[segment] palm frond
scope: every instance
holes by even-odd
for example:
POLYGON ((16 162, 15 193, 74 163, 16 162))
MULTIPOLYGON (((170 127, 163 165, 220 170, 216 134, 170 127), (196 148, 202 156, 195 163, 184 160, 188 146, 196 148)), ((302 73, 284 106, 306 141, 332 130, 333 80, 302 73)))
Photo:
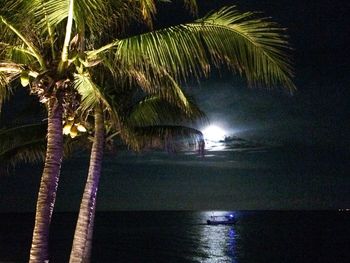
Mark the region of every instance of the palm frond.
POLYGON ((31 41, 21 32, 14 26, 5 19, 5 17, 1 16, 0 17, 0 23, 1 23, 7 27, 17 38, 21 40, 24 45, 28 48, 28 53, 29 53, 36 58, 42 69, 45 69, 46 67, 45 62, 38 48, 34 45, 32 41, 31 41))
MULTIPOLYGON (((205 115, 191 99, 186 96, 185 98, 187 103, 187 107, 179 106, 175 103, 171 103, 166 99, 159 96, 148 96, 144 98, 136 100, 136 104, 133 100, 132 91, 129 95, 124 92, 122 96, 115 96, 119 100, 114 100, 111 104, 117 116, 117 123, 113 123, 114 128, 123 141, 134 150, 139 150, 145 146, 141 145, 145 142, 140 143, 140 134, 135 129, 142 131, 143 126, 147 132, 157 131, 164 135, 167 131, 167 139, 170 140, 171 131, 170 130, 170 123, 174 127, 183 127, 183 132, 186 130, 184 125, 199 119, 202 120, 206 120, 205 115)), ((197 137, 188 137, 190 135, 184 133, 183 136, 187 135, 188 142, 195 138, 197 140, 202 133, 194 133, 197 137)), ((152 136, 159 136, 155 132, 152 136)), ((147 139, 145 136, 141 138, 147 139)), ((194 131, 189 129, 187 131, 194 131)), ((147 135, 150 136, 151 132, 147 135)), ((174 134, 171 135, 175 138, 174 134)), ((162 141, 164 138, 160 138, 162 141)))
POLYGON ((185 122, 192 121, 205 118, 205 114, 191 101, 188 101, 191 112, 186 111, 174 105, 159 97, 147 97, 140 101, 135 105, 132 108, 126 120, 129 126, 147 126, 164 124, 171 123, 180 123, 185 122))
POLYGON ((137 151, 151 149, 162 149, 171 152, 188 149, 193 149, 197 148, 203 140, 203 135, 200 131, 193 128, 182 126, 168 125, 156 126, 151 126, 145 127, 134 127, 132 136, 133 140, 129 145, 132 149, 137 151))
POLYGON ((84 28, 89 31, 98 32, 103 29, 106 25, 106 19, 108 19, 108 9, 110 5, 109 1, 103 0, 47 0, 40 5, 34 6, 34 11, 37 16, 41 17, 40 26, 41 30, 48 30, 47 24, 48 25, 53 28, 57 28, 57 26, 66 20, 70 15, 70 9, 73 13, 73 17, 75 24, 75 28, 84 28))
MULTIPOLYGON (((164 70, 152 66, 154 65, 149 65, 148 71, 147 73, 133 69, 133 68, 130 69, 126 67, 117 67, 117 71, 114 71, 114 79, 118 81, 119 87, 123 86, 138 87, 142 90, 147 94, 158 97, 177 107, 190 116, 192 112, 191 106, 186 95, 183 91, 182 87, 178 83, 169 73, 164 70)), ((105 65, 106 61, 105 60, 101 63, 105 65)))
POLYGON ((67 20, 65 34, 64 42, 62 47, 61 58, 59 69, 60 72, 62 72, 65 66, 65 62, 66 64, 68 61, 68 52, 69 46, 71 39, 73 23, 74 7, 74 0, 69 0, 68 10, 67 15, 67 20))
MULTIPOLYGON (((37 163, 45 161, 46 147, 46 141, 47 123, 39 123, 22 125, 18 125, 10 128, 4 128, 0 129, 0 171, 5 172, 21 163, 37 163)), ((70 155, 76 147, 77 141, 66 138, 64 142, 64 156, 66 157, 70 155)))
POLYGON ((232 7, 226 7, 192 23, 180 25, 127 38, 119 41, 115 55, 119 63, 126 67, 133 67, 139 71, 152 77, 149 73, 150 64, 173 74, 176 80, 181 79, 187 79, 194 76, 198 78, 207 75, 211 65, 219 66, 226 65, 234 71, 242 72, 246 77, 250 85, 283 86, 293 91, 294 85, 291 79, 293 75, 289 54, 290 48, 284 30, 274 23, 270 22, 266 19, 255 19, 253 13, 240 13, 232 7))
POLYGON ((114 56, 110 56, 107 51, 112 48, 118 45, 119 41, 115 41, 109 45, 103 47, 98 50, 93 50, 87 53, 88 61, 98 60, 100 65, 107 69, 112 77, 109 82, 118 83, 116 88, 125 90, 126 87, 131 87, 137 86, 143 90, 146 94, 154 95, 166 100, 170 103, 175 105, 191 114, 188 101, 182 89, 175 79, 166 71, 150 64, 147 72, 139 71, 132 67, 124 66, 120 64, 116 65, 114 56))
POLYGON ((291 48, 288 42, 288 37, 285 33, 285 29, 272 22, 267 18, 255 18, 255 14, 251 12, 242 13, 234 9, 234 7, 225 7, 218 11, 208 15, 196 22, 204 25, 202 26, 193 24, 193 26, 199 26, 202 38, 207 46, 215 65, 227 64, 230 67, 237 69, 244 74, 250 84, 254 86, 264 85, 268 86, 281 85, 292 91, 295 87, 292 81, 293 73, 290 58, 290 52, 291 48), (214 41, 217 39, 221 39, 221 41, 214 41))
POLYGON ((102 56, 104 52, 112 50, 119 44, 119 40, 114 40, 114 41, 103 46, 97 49, 90 50, 86 52, 87 58, 87 59, 92 60, 96 59, 98 57, 102 56))
POLYGON ((45 157, 46 141, 46 126, 43 122, 39 124, 34 124, 12 127, 14 128, 2 129, 0 131, 0 163, 2 167, 8 168, 15 165, 19 163, 25 163, 43 161, 45 157))
POLYGON ((93 110, 97 104, 102 103, 107 111, 114 115, 113 110, 103 93, 101 92, 102 88, 95 84, 88 73, 81 74, 74 74, 74 87, 78 92, 81 96, 81 100, 79 110, 83 116, 89 115, 89 112, 93 110))
POLYGON ((49 0, 44 3, 36 5, 37 6, 32 6, 33 10, 36 15, 37 16, 41 18, 39 25, 39 27, 43 30, 48 29, 47 25, 48 25, 53 28, 56 28, 60 23, 66 19, 67 19, 69 12, 69 6, 70 2, 69 0, 63 1, 57 0, 59 1, 53 1, 49 0))
POLYGON ((1 112, 2 106, 5 101, 12 95, 14 90, 16 87, 16 85, 9 85, 12 81, 18 77, 22 71, 21 67, 17 64, 13 63, 0 63, 0 114, 1 112))
POLYGON ((154 76, 158 75, 157 78, 148 78, 148 76, 141 71, 131 70, 128 73, 136 82, 139 87, 145 92, 149 94, 158 96, 179 107, 184 109, 185 111, 188 110, 189 104, 186 97, 178 83, 165 71, 160 72, 155 68, 150 68, 147 74, 151 74, 154 76))
POLYGON ((116 51, 116 61, 124 67, 135 68, 136 71, 145 73, 147 79, 151 79, 152 75, 148 73, 152 66, 162 69, 175 75, 176 79, 182 78, 186 79, 192 76, 199 77, 204 70, 203 69, 209 67, 209 61, 197 35, 194 34, 182 25, 135 36, 121 40, 120 41, 116 51))
POLYGON ((12 24, 16 24, 16 26, 24 27, 27 22, 31 21, 33 26, 34 18, 34 13, 33 11, 35 6, 41 5, 42 0, 8 0, 6 1, 2 1, 0 8, 0 15, 6 18, 7 21, 12 24))
POLYGON ((22 44, 23 45, 12 46, 9 45, 7 46, 5 52, 4 50, 4 54, 6 54, 6 58, 4 58, 8 61, 11 61, 20 64, 26 64, 28 65, 34 62, 35 62, 35 55, 30 51, 22 44))
POLYGON ((86 74, 75 74, 74 79, 74 87, 78 92, 81 96, 81 99, 80 110, 84 116, 85 115, 91 110, 92 110, 99 101, 98 98, 99 92, 97 86, 93 82, 90 77, 88 73, 84 73, 86 74))
POLYGON ((143 18, 150 27, 152 27, 152 19, 156 12, 156 1, 152 0, 139 0, 140 8, 143 18))
POLYGON ((22 65, 16 63, 8 62, 0 62, 0 72, 1 72, 5 74, 10 76, 20 74, 22 70, 23 70, 22 65))
POLYGON ((4 73, 0 71, 0 114, 1 112, 2 106, 7 99, 13 94, 13 90, 14 90, 13 86, 8 85, 9 82, 8 79, 4 73))
POLYGON ((184 0, 185 8, 188 8, 186 9, 190 10, 191 13, 195 15, 196 14, 198 13, 198 9, 197 0, 184 0))

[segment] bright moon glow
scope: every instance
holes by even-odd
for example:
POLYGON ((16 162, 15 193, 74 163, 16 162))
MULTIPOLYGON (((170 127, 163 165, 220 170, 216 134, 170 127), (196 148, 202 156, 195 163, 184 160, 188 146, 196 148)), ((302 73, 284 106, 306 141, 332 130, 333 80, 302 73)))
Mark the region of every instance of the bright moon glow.
POLYGON ((225 131, 221 128, 217 126, 213 125, 211 125, 207 127, 202 131, 204 138, 205 139, 211 141, 219 141, 225 139, 225 131))

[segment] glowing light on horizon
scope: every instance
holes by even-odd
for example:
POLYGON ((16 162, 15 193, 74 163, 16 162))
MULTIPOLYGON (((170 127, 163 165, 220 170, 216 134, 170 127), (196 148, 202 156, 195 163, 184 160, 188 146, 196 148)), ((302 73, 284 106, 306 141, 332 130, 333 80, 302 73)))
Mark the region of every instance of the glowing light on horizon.
POLYGON ((226 135, 225 131, 221 128, 219 126, 213 125, 209 125, 211 126, 206 127, 202 132, 205 140, 213 141, 218 142, 216 141, 224 140, 226 135))

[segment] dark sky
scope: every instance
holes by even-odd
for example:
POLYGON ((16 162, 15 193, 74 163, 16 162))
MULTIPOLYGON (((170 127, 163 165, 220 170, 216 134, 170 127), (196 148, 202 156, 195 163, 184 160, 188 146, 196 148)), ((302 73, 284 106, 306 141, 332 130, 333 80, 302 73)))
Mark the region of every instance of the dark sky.
POLYGON ((209 81, 203 85, 205 89, 194 89, 196 93, 200 93, 199 102, 203 101, 214 118, 221 117, 230 123, 229 125, 235 125, 244 130, 250 129, 254 137, 262 137, 269 140, 296 141, 308 144, 333 144, 349 145, 349 130, 347 126, 347 104, 349 92, 348 88, 350 83, 349 70, 349 55, 348 46, 350 5, 348 1, 330 1, 326 0, 314 1, 290 1, 286 0, 266 1, 254 1, 245 0, 241 1, 202 1, 206 3, 214 2, 213 7, 233 3, 243 10, 255 10, 263 12, 288 29, 290 40, 294 48, 295 74, 295 80, 298 90, 292 98, 278 92, 268 92, 246 89, 244 83, 239 84, 237 78, 230 78, 226 75, 225 79, 209 81), (221 109, 215 101, 215 94, 223 107, 221 109))
MULTIPOLYGON (((169 155, 160 153, 141 155, 128 154, 122 152, 115 156, 108 155, 105 161, 98 202, 98 210, 104 210, 201 209, 307 209, 350 207, 348 166, 349 132, 348 126, 349 76, 349 25, 350 5, 348 1, 256 0, 218 1, 203 0, 200 2, 201 12, 226 5, 236 4, 239 9, 260 11, 287 28, 294 51, 297 91, 292 97, 280 91, 271 91, 247 89, 243 80, 226 73, 220 79, 216 75, 198 85, 188 85, 187 89, 207 113, 211 122, 221 124, 229 133, 261 143, 285 145, 285 147, 271 152, 217 152, 202 159, 194 155, 169 155)), ((41 168, 17 169, 13 175, 0 178, 0 211, 34 211, 41 168)), ((58 197, 57 210, 78 210, 89 157, 81 155, 64 163, 58 197)), ((159 24, 171 24, 189 19, 175 7, 164 7, 158 18, 159 24)))

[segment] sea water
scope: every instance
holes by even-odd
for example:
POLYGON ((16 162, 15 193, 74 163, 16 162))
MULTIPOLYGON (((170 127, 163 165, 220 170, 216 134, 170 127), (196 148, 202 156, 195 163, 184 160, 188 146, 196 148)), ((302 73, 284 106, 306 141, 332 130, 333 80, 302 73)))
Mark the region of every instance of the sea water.
MULTIPOLYGON (((350 213, 346 211, 327 210, 327 211, 176 211, 118 212, 98 212, 96 216, 92 255, 92 262, 119 262, 123 263, 162 262, 185 263, 189 262, 272 263, 308 263, 313 262, 346 263, 350 262, 350 213), (234 225, 207 225, 206 220, 212 215, 224 215, 231 212, 239 221, 234 225)), ((27 262, 34 220, 33 213, 7 213, 0 216, 0 262, 27 262)), ((56 213, 53 218, 50 243, 51 262, 68 262, 74 227, 77 213, 56 213)))
MULTIPOLYGON (((123 156, 120 152, 116 158, 106 158, 104 165, 106 169, 101 179, 98 209, 119 210, 118 212, 97 212, 95 222, 92 253, 92 262, 149 263, 221 262, 250 263, 350 263, 350 211, 338 211, 338 208, 349 208, 349 193, 350 181, 348 170, 347 151, 323 151, 306 147, 296 148, 268 149, 232 147, 225 145, 224 149, 209 149, 203 158, 195 155, 178 155, 167 157, 159 154, 123 156), (123 208, 136 211, 138 203, 146 204, 150 207, 157 207, 154 193, 163 198, 160 203, 163 210, 175 198, 171 195, 166 199, 169 189, 177 185, 176 192, 172 192, 180 203, 191 205, 195 199, 205 207, 225 207, 252 209, 248 211, 182 211, 177 207, 176 211, 149 211, 121 212, 123 208), (237 225, 206 225, 206 220, 212 215, 222 215, 232 212, 238 219, 237 225), (199 195, 199 199, 192 193, 196 190, 207 191, 208 195, 199 195), (116 206, 102 207, 108 202, 116 206), (220 205, 215 205, 215 201, 221 201, 220 205), (287 209, 283 211, 274 210, 279 208, 287 209), (261 208, 270 210, 254 211, 261 208), (174 172, 175 168, 183 170, 174 172)), ((34 223, 34 213, 3 213, 7 211, 24 211, 35 207, 35 195, 40 176, 40 170, 35 178, 24 171, 16 170, 16 176, 0 177, 0 253, 0 262, 27 262, 34 223)), ((77 217, 77 213, 54 213, 50 235, 50 262, 68 262, 77 217)), ((86 171, 81 168, 87 165, 74 160, 73 164, 64 169, 61 177, 58 198, 69 196, 69 202, 58 201, 58 207, 75 202, 77 208, 82 194, 72 186, 83 185, 86 171), (75 181, 81 176, 81 183, 75 181)))

